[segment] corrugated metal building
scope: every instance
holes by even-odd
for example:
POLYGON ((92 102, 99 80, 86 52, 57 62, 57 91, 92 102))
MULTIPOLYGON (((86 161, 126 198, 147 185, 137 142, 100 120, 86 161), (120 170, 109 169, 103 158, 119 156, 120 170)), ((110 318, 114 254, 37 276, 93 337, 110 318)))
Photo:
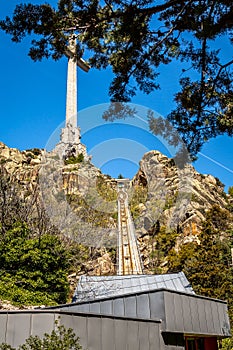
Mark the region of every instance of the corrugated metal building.
POLYGON ((217 350, 217 339, 230 336, 230 327, 227 312, 227 305, 224 301, 203 297, 195 294, 192 289, 184 274, 176 274, 155 276, 151 275, 92 277, 83 276, 80 280, 74 296, 76 302, 58 307, 24 312, 0 312, 0 341, 6 341, 14 346, 21 345, 30 334, 36 334, 40 335, 51 330, 54 326, 54 320, 60 317, 60 322, 67 327, 71 327, 80 337, 80 341, 84 349, 93 350, 166 350, 217 350))

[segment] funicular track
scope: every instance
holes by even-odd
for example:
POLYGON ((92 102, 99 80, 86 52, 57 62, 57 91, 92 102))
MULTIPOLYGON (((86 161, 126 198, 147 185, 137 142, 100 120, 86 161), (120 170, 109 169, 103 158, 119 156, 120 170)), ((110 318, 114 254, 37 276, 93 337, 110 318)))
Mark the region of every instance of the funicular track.
POLYGON ((118 184, 118 239, 118 275, 141 274, 143 273, 142 265, 137 244, 137 243, 133 221, 128 207, 128 201, 127 186, 129 182, 125 181, 119 181, 118 184))

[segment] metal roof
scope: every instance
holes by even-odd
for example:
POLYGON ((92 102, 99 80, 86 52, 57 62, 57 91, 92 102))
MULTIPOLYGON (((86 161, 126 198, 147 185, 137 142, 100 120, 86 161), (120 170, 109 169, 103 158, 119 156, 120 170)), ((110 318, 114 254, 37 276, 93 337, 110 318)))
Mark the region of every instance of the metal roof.
POLYGON ((87 276, 85 275, 81 276, 75 292, 73 298, 72 302, 86 301, 129 294, 150 291, 160 289, 164 289, 181 292, 195 294, 189 282, 183 272, 178 273, 159 275, 136 275, 114 276, 87 276))

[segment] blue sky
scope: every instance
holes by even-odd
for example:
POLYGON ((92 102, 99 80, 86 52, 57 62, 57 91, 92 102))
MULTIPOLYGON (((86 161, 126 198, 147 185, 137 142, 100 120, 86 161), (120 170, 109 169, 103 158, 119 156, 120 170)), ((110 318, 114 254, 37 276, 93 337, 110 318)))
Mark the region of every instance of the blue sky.
MULTIPOLYGON (((10 37, 0 32, 1 53, 0 60, 0 72, 1 82, 0 93, 1 99, 0 118, 1 122, 0 135, 0 140, 10 147, 20 148, 20 150, 34 148, 44 148, 51 138, 54 131, 58 130, 65 117, 66 76, 67 62, 66 57, 57 62, 46 60, 34 63, 27 55, 30 39, 26 39, 22 44, 11 43, 10 37)), ((139 161, 144 151, 155 148, 166 154, 165 145, 147 131, 145 127, 137 126, 134 122, 130 121, 123 125, 119 120, 113 124, 102 121, 98 113, 104 104, 109 102, 108 89, 111 78, 111 70, 99 71, 91 69, 88 73, 78 71, 78 99, 79 123, 83 132, 83 141, 87 146, 88 151, 93 155, 93 163, 101 167, 104 172, 116 177, 120 173, 131 178, 137 170, 139 161)), ((198 160, 194 165, 199 172, 216 176, 228 187, 233 185, 233 139, 228 137, 219 137, 208 142, 203 148, 198 160)), ((177 82, 180 73, 175 64, 161 69, 161 90, 156 91, 148 96, 140 93, 133 99, 133 103, 152 109, 162 116, 166 116, 173 106, 172 97, 178 87, 177 82)), ((16 4, 21 1, 12 0, 0 2, 0 19, 11 14, 16 4)), ((35 0, 31 3, 43 3, 43 1, 35 0)), ((53 4, 57 3, 53 0, 53 4)))

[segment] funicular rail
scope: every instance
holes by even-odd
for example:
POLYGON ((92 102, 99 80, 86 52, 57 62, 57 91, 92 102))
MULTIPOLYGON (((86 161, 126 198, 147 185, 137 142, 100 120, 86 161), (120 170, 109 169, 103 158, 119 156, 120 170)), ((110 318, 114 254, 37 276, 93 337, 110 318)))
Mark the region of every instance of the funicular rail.
POLYGON ((143 273, 142 265, 139 253, 136 239, 134 226, 128 206, 127 184, 119 181, 118 186, 118 231, 119 229, 118 236, 118 274, 120 275, 139 274, 143 273))

